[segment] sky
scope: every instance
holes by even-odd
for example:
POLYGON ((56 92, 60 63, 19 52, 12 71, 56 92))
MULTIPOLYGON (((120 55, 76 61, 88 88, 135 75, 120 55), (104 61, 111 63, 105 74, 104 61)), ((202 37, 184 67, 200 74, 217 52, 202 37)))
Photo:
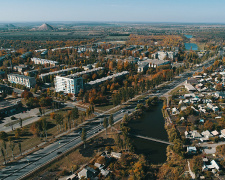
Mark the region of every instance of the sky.
POLYGON ((0 0, 0 22, 39 22, 62 21, 92 21, 97 22, 101 21, 106 22, 172 22, 205 23, 225 23, 225 0, 0 0))

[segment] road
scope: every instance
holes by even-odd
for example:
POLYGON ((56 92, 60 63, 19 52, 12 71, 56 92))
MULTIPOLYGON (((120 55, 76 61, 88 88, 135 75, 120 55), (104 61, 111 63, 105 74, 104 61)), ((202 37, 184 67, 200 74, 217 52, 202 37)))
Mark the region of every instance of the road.
POLYGON ((225 143, 225 142, 222 142, 210 144, 206 142, 202 143, 200 143, 199 146, 203 148, 204 152, 207 154, 215 154, 216 152, 216 147, 220 145, 224 145, 225 143))
MULTIPOLYGON (((77 129, 77 131, 74 131, 68 135, 66 135, 62 137, 57 141, 50 145, 45 148, 41 149, 36 152, 17 162, 16 162, 12 165, 5 168, 1 170, 0 175, 0 179, 14 180, 20 178, 18 177, 22 177, 33 170, 40 167, 47 162, 58 156, 57 152, 64 152, 68 150, 73 147, 82 143, 80 136, 77 129)), ((98 122, 91 122, 87 125, 85 125, 85 127, 87 131, 87 138, 93 137, 96 134, 104 129, 102 125, 98 122)), ((116 113, 114 115, 115 122, 119 121, 123 117, 126 112, 125 110, 124 112, 116 113)), ((127 109, 127 111, 134 111, 134 109, 127 109)))
MULTIPOLYGON (((20 179, 26 175, 26 174, 30 173, 36 169, 40 168, 44 164, 50 161, 58 156, 57 152, 65 152, 70 149, 82 143, 81 139, 77 131, 74 131, 68 135, 61 136, 59 140, 48 146, 44 148, 39 150, 34 153, 7 167, 1 170, 0 174, 0 178, 10 180, 20 179)), ((165 86, 161 89, 159 93, 155 93, 148 96, 145 99, 137 101, 132 101, 132 104, 126 107, 126 109, 117 111, 114 115, 114 121, 116 122, 121 120, 126 113, 132 113, 135 109, 136 105, 139 103, 144 103, 147 98, 151 96, 162 96, 175 87, 183 82, 189 77, 196 72, 203 69, 199 67, 191 72, 187 72, 182 74, 179 79, 174 79, 171 83, 165 86)), ((101 121, 97 122, 89 122, 85 127, 87 130, 87 138, 91 138, 95 135, 100 131, 104 129, 101 124, 104 114, 97 117, 101 121)), ((209 64, 205 64, 205 68, 211 64, 207 63, 209 64)))

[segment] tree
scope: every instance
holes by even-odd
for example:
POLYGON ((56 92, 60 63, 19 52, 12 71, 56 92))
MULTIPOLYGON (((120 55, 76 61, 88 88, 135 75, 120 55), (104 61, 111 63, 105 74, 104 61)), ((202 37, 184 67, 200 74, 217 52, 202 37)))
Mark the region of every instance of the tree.
POLYGON ((1 148, 1 152, 4 159, 5 165, 6 163, 5 154, 3 148, 1 148))
POLYGON ((50 117, 52 121, 53 120, 55 119, 55 112, 51 112, 53 113, 50 113, 50 117))
POLYGON ((8 158, 7 145, 7 144, 5 140, 3 140, 3 146, 6 152, 7 160, 8 158))
POLYGON ((207 120, 204 124, 204 125, 205 130, 207 130, 211 131, 214 127, 214 125, 212 121, 207 120))
POLYGON ((22 143, 18 142, 18 145, 21 156, 22 156, 22 149, 21 144, 22 143))
POLYGON ((31 97, 33 97, 33 94, 29 91, 25 90, 21 93, 21 97, 27 100, 28 99, 31 97))
POLYGON ((2 131, 0 133, 0 138, 1 140, 5 140, 8 136, 8 134, 6 132, 2 131))
POLYGON ((199 174, 202 170, 203 163, 202 158, 202 156, 200 155, 198 156, 194 156, 193 159, 193 170, 195 174, 199 174))
POLYGON ((15 144, 12 140, 12 143, 11 141, 9 146, 12 152, 12 156, 14 160, 14 152, 15 144))
POLYGON ((109 124, 111 127, 111 132, 112 130, 112 126, 114 123, 114 121, 113 114, 110 114, 109 120, 109 124))
POLYGON ((223 89, 223 88, 222 84, 217 84, 215 88, 216 88, 217 91, 222 91, 223 89))
POLYGON ((76 107, 75 107, 72 109, 71 116, 72 119, 77 119, 79 116, 78 108, 76 107))
POLYGON ((15 132, 15 138, 18 139, 20 138, 21 133, 21 129, 17 128, 15 132))
POLYGON ((42 128, 44 132, 43 132, 45 135, 45 142, 47 139, 47 124, 48 126, 46 119, 47 118, 42 118, 41 121, 42 128))
POLYGON ((17 93, 13 91, 12 93, 12 97, 15 98, 19 97, 18 96, 18 94, 17 93))
POLYGON ((63 116, 61 114, 57 114, 55 115, 55 119, 57 126, 57 130, 58 132, 60 127, 60 133, 61 131, 61 126, 63 123, 63 116))
POLYGON ((19 118, 19 124, 22 129, 22 120, 23 119, 19 118))
POLYGON ((86 135, 87 136, 85 128, 82 128, 81 140, 82 140, 84 144, 84 148, 85 150, 86 137, 87 139, 86 135))
POLYGON ((105 117, 104 116, 103 126, 106 130, 106 137, 107 135, 107 131, 108 123, 108 119, 105 117))
POLYGON ((37 123, 32 123, 30 127, 30 131, 34 136, 38 136, 39 132, 39 130, 36 124, 37 123))
POLYGON ((40 106, 39 111, 42 117, 42 108, 40 106))

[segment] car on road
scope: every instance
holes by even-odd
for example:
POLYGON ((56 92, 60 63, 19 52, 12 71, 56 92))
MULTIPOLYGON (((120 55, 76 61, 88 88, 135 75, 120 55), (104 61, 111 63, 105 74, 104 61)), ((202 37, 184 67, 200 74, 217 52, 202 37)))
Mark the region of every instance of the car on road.
POLYGON ((61 151, 58 151, 57 154, 58 155, 62 153, 61 151))

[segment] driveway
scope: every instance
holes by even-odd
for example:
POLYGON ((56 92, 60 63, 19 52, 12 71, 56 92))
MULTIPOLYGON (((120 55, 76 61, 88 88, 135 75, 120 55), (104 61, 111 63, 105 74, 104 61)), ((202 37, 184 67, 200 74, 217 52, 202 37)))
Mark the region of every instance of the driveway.
POLYGON ((211 144, 207 143, 201 143, 200 146, 203 147, 207 147, 207 149, 204 149, 204 152, 207 154, 215 154, 216 152, 216 147, 220 145, 224 145, 225 143, 225 142, 218 142, 220 143, 215 143, 211 144))

